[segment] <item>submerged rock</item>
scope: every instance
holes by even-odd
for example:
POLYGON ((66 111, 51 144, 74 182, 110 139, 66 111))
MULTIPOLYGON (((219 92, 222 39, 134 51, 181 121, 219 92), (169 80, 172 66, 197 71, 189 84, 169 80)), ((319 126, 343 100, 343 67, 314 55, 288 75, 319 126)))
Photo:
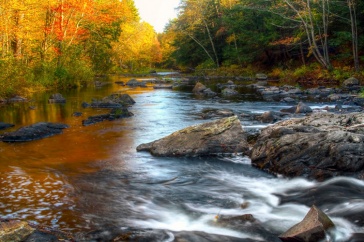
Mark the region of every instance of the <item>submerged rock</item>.
POLYGON ((0 140, 4 142, 22 142, 36 140, 52 136, 57 134, 61 134, 63 129, 70 127, 66 124, 58 123, 40 122, 29 126, 23 127, 13 132, 6 133, 1 136, 0 135, 0 140))
POLYGON ((300 176, 323 180, 336 176, 345 175, 354 176, 363 179, 364 175, 364 113, 335 114, 331 113, 315 113, 307 117, 299 119, 293 119, 280 122, 263 129, 256 142, 252 150, 252 165, 261 169, 291 177, 300 176))
POLYGON ((284 242, 300 241, 303 242, 313 242, 322 241, 326 236, 327 231, 335 226, 334 224, 328 216, 315 206, 313 205, 303 220, 299 223, 295 225, 287 231, 278 237, 284 242))
POLYGON ((14 220, 2 220, 4 221, 0 221, 0 240, 1 242, 10 241, 24 241, 29 235, 33 233, 34 229, 29 226, 27 222, 14 220))
POLYGON ((136 151, 149 151, 152 155, 159 156, 202 156, 215 155, 219 153, 248 152, 248 146, 245 133, 237 116, 233 116, 231 117, 225 118, 210 122, 191 126, 173 133, 161 139, 148 143, 139 145, 136 151))
POLYGON ((133 116, 133 113, 129 112, 127 108, 125 107, 121 107, 123 108, 118 108, 112 109, 110 113, 92 116, 88 117, 86 120, 82 120, 82 122, 83 126, 87 126, 90 125, 107 120, 110 121, 112 121, 118 119, 129 117, 133 116))

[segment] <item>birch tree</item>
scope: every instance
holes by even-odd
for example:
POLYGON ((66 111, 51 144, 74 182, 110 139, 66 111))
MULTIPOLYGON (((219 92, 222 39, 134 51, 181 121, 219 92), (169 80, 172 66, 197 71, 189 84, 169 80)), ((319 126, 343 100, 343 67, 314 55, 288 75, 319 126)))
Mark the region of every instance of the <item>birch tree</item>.
POLYGON ((349 9, 350 20, 351 26, 352 46, 352 50, 354 63, 354 67, 357 73, 360 69, 359 64, 359 59, 358 40, 358 34, 357 15, 357 1, 355 0, 347 0, 347 4, 349 9))
POLYGON ((294 18, 300 21, 303 28, 304 29, 309 46, 309 54, 312 54, 316 59, 323 67, 327 69, 331 69, 331 65, 329 56, 328 45, 328 30, 329 8, 329 0, 318 0, 315 5, 316 9, 315 10, 311 4, 311 0, 283 0, 287 5, 294 13, 294 18), (319 14, 318 8, 321 8, 321 19, 320 21, 319 14))

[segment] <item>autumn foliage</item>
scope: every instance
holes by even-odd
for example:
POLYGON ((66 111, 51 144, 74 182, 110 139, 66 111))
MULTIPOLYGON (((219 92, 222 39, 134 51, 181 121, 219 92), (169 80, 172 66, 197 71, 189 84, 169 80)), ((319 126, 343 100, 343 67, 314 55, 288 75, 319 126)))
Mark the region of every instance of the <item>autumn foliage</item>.
POLYGON ((49 0, 45 1, 23 0, 0 0, 0 97, 8 96, 19 92, 26 87, 44 86, 48 87, 65 88, 70 86, 79 85, 93 78, 94 74, 130 70, 152 65, 160 59, 160 51, 156 33, 151 26, 140 21, 139 15, 133 0, 49 0))

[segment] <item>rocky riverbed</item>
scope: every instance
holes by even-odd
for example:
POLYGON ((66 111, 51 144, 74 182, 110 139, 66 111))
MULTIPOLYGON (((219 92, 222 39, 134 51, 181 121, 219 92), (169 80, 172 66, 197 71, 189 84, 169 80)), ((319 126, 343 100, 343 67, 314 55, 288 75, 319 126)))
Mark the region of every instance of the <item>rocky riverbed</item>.
MULTIPOLYGON (((344 89, 327 91, 322 88, 317 89, 326 95, 318 95, 318 92, 311 90, 319 102, 327 99, 329 104, 318 107, 311 103, 307 90, 294 90, 293 87, 278 87, 286 92, 297 94, 288 96, 280 91, 272 94, 263 93, 261 86, 266 83, 256 83, 255 87, 249 86, 266 100, 266 96, 280 99, 274 105, 283 106, 259 112, 252 112, 258 105, 253 103, 250 112, 240 108, 240 102, 234 103, 231 98, 237 98, 241 93, 229 92, 238 89, 241 84, 230 81, 219 85, 220 90, 229 89, 223 94, 218 91, 212 96, 212 88, 207 92, 206 99, 199 98, 206 95, 203 91, 196 93, 197 99, 184 95, 175 103, 171 102, 174 92, 169 90, 160 90, 151 95, 145 90, 142 99, 119 101, 127 96, 111 95, 92 99, 88 104, 84 98, 75 111, 73 108, 64 124, 71 126, 65 130, 65 133, 35 143, 37 146, 49 145, 59 139, 65 152, 62 152, 62 159, 74 158, 79 151, 85 148, 84 160, 102 160, 92 165, 103 167, 93 174, 77 174, 76 171, 85 167, 78 162, 65 181, 69 184, 50 190, 49 194, 57 190, 71 190, 69 194, 77 194, 77 209, 73 213, 78 213, 82 206, 92 205, 80 215, 78 223, 84 228, 91 227, 90 232, 66 233, 30 222, 29 224, 13 220, 1 220, 2 231, 21 231, 23 241, 135 241, 135 240, 162 241, 290 241, 289 235, 297 238, 298 234, 306 238, 314 238, 306 241, 315 241, 328 235, 332 241, 361 241, 364 231, 360 230, 364 223, 360 210, 344 204, 360 204, 363 177, 363 115, 359 96, 354 93, 355 89, 344 91, 344 89), (214 232, 195 227, 195 229, 181 227, 181 214, 187 213, 191 222, 201 221, 215 230, 214 232), (111 159, 118 162, 98 158, 97 153, 93 153, 105 144, 107 153, 116 152, 111 159), (118 120, 115 115, 122 115, 116 108, 129 108, 135 115, 129 119, 118 120), (312 233, 297 228, 320 227, 319 237, 311 237, 312 233), (96 130, 93 136, 86 136, 89 142, 71 137, 71 133, 83 137, 92 130, 96 130), (234 159, 244 162, 247 156, 252 160, 243 164, 225 164, 213 157, 233 163, 234 159), (174 219, 162 226, 166 218, 162 217, 170 211, 174 219), (82 120, 94 120, 93 125, 81 128, 82 120), (352 224, 359 227, 352 230, 345 227, 344 218, 352 224), (158 158, 152 158, 144 152, 134 153, 137 146, 139 151, 149 151, 158 158), (293 177, 302 177, 309 180, 290 180, 293 177), (127 165, 119 166, 123 159, 128 161, 127 165), (121 143, 133 137, 133 143, 121 143), (264 128, 253 129, 250 127, 263 125, 264 128), (263 191, 272 188, 267 197, 263 191), (272 207, 272 210, 260 211, 262 208, 272 207), (294 222, 284 225, 294 216, 294 222), (342 198, 333 194, 345 193, 342 198), (260 170, 267 171, 267 175, 259 173, 260 170), (325 216, 328 215, 332 220, 331 224, 325 216), (120 140, 111 147, 113 140, 120 140), (235 233, 228 233, 225 230, 233 230, 235 233), (161 99, 162 92, 167 98, 161 99), (147 176, 156 175, 152 180, 147 176), (282 181, 284 189, 278 185, 282 181), (267 185, 263 190, 259 185, 267 185), (158 134, 152 131, 157 127, 158 134), (145 105, 139 110, 138 105, 145 105), (313 222, 321 221, 322 225, 313 222), (103 113, 105 109, 111 113, 103 113)), ((48 105, 74 105, 74 99, 54 94, 53 99, 48 105)), ((16 192, 12 195, 13 199, 1 203, 5 211, 16 217, 20 213, 6 205, 18 200, 16 192)), ((14 153, 18 153, 17 148, 27 149, 30 146, 32 160, 37 160, 32 144, 13 146, 14 153)), ((61 171, 59 167, 49 169, 58 170, 55 177, 66 176, 70 165, 57 161, 67 168, 61 171)), ((10 164, 5 170, 18 169, 19 164, 6 159, 10 164)), ((62 203, 53 206, 54 210, 65 214, 62 203)), ((8 196, 6 191, 18 191, 4 185, 3 199, 8 196)), ((1 181, 10 182, 15 173, 7 171, 9 175, 1 181)), ((264 91, 278 90, 274 87, 264 86, 264 91)), ((54 164, 42 161, 42 166, 53 167, 54 164)), ((46 172, 48 181, 54 174, 46 172)), ((57 226, 58 215, 52 215, 57 226)), ((15 154, 4 153, 4 157, 11 157, 15 154)), ((146 88, 135 85, 129 88, 146 88)), ((0 147, 3 150, 12 144, 0 147)), ((61 157, 54 148, 55 155, 61 157)), ((107 84, 100 88, 109 88, 107 84)), ((27 161, 33 167, 33 161, 27 161)), ((27 179, 29 182, 38 178, 27 179)), ((7 128, 10 124, 2 125, 7 128)))

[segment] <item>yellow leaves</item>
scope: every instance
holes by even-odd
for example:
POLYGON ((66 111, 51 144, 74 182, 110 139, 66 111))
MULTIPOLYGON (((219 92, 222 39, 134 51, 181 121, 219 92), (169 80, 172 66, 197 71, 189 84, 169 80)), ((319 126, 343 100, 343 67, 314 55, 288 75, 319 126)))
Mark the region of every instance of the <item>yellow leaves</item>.
POLYGON ((114 44, 113 49, 118 52, 118 56, 124 63, 133 62, 148 64, 160 61, 161 57, 161 53, 160 46, 157 36, 152 26, 145 22, 133 22, 129 23, 125 23, 121 25, 122 32, 119 38, 119 42, 114 44))
POLYGON ((229 35, 226 39, 226 42, 229 44, 233 43, 236 39, 236 38, 235 34, 233 34, 229 35))

